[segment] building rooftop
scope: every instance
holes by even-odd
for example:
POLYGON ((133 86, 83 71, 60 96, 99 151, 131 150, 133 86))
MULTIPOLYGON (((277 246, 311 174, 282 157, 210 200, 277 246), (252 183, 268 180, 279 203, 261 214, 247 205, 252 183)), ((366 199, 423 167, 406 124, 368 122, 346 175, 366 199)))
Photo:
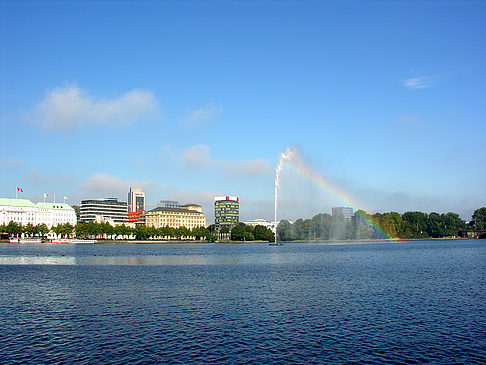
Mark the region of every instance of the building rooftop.
POLYGON ((194 210, 185 209, 181 208, 175 208, 161 207, 157 207, 145 213, 159 212, 157 211, 166 212, 179 212, 186 213, 188 212, 202 214, 201 212, 194 210))
POLYGON ((27 207, 35 207, 34 203, 27 199, 18 199, 4 198, 0 198, 0 205, 3 206, 8 206, 27 207))
POLYGON ((18 199, 0 198, 0 206, 29 207, 43 209, 49 209, 70 210, 74 209, 68 204, 64 203, 42 202, 34 203, 27 199, 18 199))

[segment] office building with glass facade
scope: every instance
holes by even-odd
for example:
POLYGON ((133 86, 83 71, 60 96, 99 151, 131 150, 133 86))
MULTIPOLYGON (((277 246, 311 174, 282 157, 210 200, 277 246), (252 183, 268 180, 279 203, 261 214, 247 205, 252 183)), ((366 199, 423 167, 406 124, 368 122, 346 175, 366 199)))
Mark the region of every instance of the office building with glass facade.
POLYGON ((224 196, 220 197, 214 197, 215 219, 215 223, 216 229, 220 230, 223 227, 227 227, 230 229, 234 226, 239 222, 239 198, 231 196, 224 196))
POLYGON ((145 195, 144 191, 140 188, 130 188, 128 195, 128 212, 137 212, 145 210, 145 195))
POLYGON ((102 199, 86 200, 81 202, 80 211, 80 221, 85 223, 91 221, 101 223, 109 223, 112 225, 117 225, 126 224, 128 219, 127 216, 128 211, 126 202, 122 202, 115 198, 106 198, 102 199))

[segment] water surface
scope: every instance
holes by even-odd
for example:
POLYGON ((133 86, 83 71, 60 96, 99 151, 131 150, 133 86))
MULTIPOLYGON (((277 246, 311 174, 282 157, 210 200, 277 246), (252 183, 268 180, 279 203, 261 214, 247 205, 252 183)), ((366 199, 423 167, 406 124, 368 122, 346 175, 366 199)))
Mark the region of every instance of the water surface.
POLYGON ((111 363, 141 362, 198 363, 341 363, 358 362, 421 363, 486 362, 486 240, 462 240, 388 243, 294 243, 274 248, 265 244, 149 245, 84 245, 0 244, 0 360, 4 363, 27 362, 42 363, 50 362, 111 363))

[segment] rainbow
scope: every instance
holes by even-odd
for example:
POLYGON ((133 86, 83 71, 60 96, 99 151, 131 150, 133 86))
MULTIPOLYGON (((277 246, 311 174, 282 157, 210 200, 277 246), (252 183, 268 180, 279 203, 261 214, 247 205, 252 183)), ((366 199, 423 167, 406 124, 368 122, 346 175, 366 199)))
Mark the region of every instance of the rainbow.
MULTIPOLYGON (((354 210, 361 205, 356 202, 344 191, 334 186, 320 175, 305 165, 301 158, 290 158, 286 157, 281 159, 283 166, 287 167, 297 175, 309 180, 322 190, 341 202, 345 206, 352 207, 354 210)), ((354 214, 360 221, 370 228, 378 239, 388 241, 396 241, 393 239, 376 225, 372 222, 371 217, 358 211, 354 214)), ((291 156, 295 156, 295 152, 293 152, 291 156)))

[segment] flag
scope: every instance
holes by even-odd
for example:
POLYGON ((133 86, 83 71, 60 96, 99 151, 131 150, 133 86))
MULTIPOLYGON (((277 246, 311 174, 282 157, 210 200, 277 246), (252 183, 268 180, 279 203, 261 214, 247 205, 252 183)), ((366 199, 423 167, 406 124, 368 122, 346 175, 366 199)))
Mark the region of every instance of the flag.
POLYGON ((44 193, 44 197, 45 199, 48 195, 49 194, 44 193))
POLYGON ((22 191, 24 190, 19 187, 17 187, 17 192, 24 192, 22 191))
POLYGON ((63 198, 67 200, 69 198, 67 196, 63 196, 65 197, 63 198))

